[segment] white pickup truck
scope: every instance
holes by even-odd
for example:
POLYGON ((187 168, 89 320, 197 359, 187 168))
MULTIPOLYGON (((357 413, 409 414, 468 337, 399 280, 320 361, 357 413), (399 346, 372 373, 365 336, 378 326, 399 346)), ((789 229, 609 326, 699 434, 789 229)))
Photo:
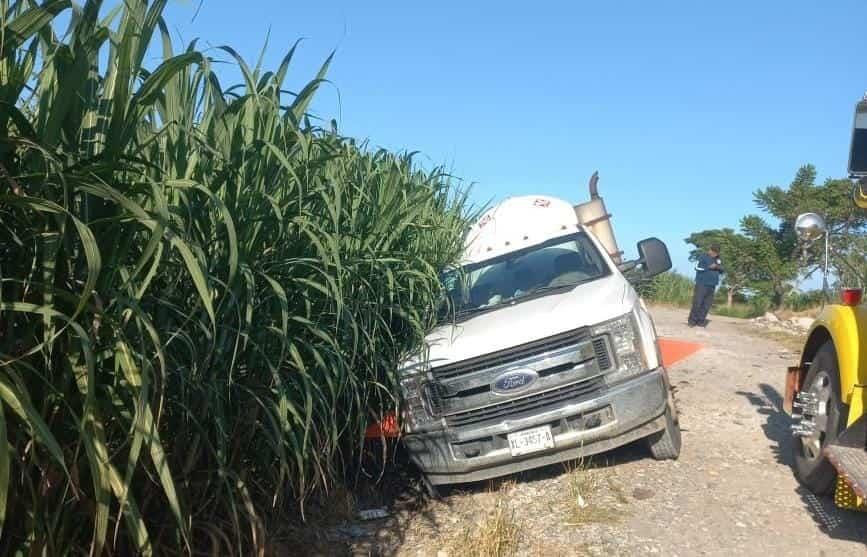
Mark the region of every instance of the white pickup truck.
POLYGON ((665 244, 653 238, 638 242, 639 259, 619 264, 619 253, 610 253, 579 217, 580 211, 565 201, 545 196, 511 197, 485 213, 468 232, 462 265, 443 274, 449 297, 448 309, 440 325, 427 338, 423 352, 407 360, 401 368, 403 441, 410 455, 432 486, 477 481, 594 454, 644 438, 656 459, 674 459, 679 456, 681 437, 667 375, 661 360, 653 321, 629 280, 642 280, 668 270, 672 265, 665 244))

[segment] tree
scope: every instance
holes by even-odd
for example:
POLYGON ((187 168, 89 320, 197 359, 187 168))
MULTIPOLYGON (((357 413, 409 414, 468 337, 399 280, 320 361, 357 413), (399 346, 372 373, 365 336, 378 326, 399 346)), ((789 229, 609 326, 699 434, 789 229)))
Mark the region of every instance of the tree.
POLYGON ((690 260, 697 261, 700 255, 706 252, 711 245, 716 244, 720 245, 724 271, 723 284, 727 291, 727 305, 731 307, 736 294, 741 293, 751 285, 751 270, 755 267, 751 239, 729 228, 705 230, 691 234, 685 241, 695 246, 690 255, 690 260))
MULTIPOLYGON (((823 217, 830 232, 834 257, 831 266, 835 276, 843 282, 862 282, 867 264, 864 257, 864 236, 867 225, 867 215, 851 201, 852 182, 847 179, 827 179, 820 185, 816 185, 816 170, 811 164, 800 167, 789 187, 771 186, 754 192, 754 200, 757 206, 778 220, 780 224, 774 230, 781 248, 791 250, 791 254, 784 259, 798 260, 798 270, 804 275, 810 275, 820 267, 824 258, 824 243, 820 241, 806 247, 798 242, 794 230, 794 221, 800 213, 815 212, 823 217)), ((757 233, 761 227, 757 221, 749 220, 750 228, 757 233)), ((771 228, 763 221, 764 227, 771 228)))
POLYGON ((685 240, 696 248, 692 253, 693 260, 712 243, 720 243, 724 256, 725 269, 724 284, 728 289, 729 305, 736 294, 746 291, 754 291, 767 297, 775 309, 781 306, 787 293, 792 290, 794 280, 799 276, 809 276, 819 268, 824 258, 824 242, 816 242, 810 246, 799 242, 794 227, 795 218, 803 212, 815 212, 823 216, 831 234, 833 258, 832 269, 839 283, 853 285, 862 285, 867 274, 867 214, 856 207, 851 198, 852 183, 846 179, 828 179, 817 186, 815 166, 803 165, 788 186, 768 186, 754 192, 754 202, 770 219, 755 214, 741 218, 739 232, 727 228, 699 231, 685 240))
POLYGON ((797 277, 799 269, 796 247, 797 243, 793 233, 793 224, 784 222, 776 229, 770 226, 759 216, 751 215, 741 219, 741 227, 743 234, 748 240, 748 247, 751 259, 747 274, 749 287, 767 296, 775 309, 782 305, 784 297, 792 288, 792 281, 797 277))
POLYGON ((787 188, 771 186, 758 190, 754 193, 754 200, 757 206, 776 218, 791 226, 798 215, 805 212, 815 212, 823 216, 829 226, 839 232, 840 230, 863 228, 867 222, 863 213, 851 200, 852 182, 847 179, 828 179, 821 185, 816 185, 816 171, 813 165, 808 164, 799 168, 794 179, 787 188))

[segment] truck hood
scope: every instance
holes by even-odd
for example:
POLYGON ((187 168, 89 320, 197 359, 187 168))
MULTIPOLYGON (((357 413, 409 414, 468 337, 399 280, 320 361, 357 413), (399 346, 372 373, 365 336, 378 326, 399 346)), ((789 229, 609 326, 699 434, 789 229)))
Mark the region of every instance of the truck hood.
POLYGON ((616 273, 609 277, 581 285, 567 292, 544 296, 484 313, 462 322, 440 326, 425 338, 429 348, 429 362, 432 368, 494 352, 582 327, 600 323, 631 311, 637 300, 637 296, 623 277, 616 273))

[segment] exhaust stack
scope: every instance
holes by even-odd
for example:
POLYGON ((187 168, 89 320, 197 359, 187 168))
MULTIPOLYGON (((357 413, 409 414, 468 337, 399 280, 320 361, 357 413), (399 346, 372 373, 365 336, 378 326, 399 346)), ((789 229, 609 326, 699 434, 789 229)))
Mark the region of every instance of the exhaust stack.
POLYGON ((590 201, 574 206, 576 216, 581 224, 585 226, 597 237, 616 265, 621 263, 623 254, 618 247, 611 222, 611 214, 607 212, 604 202, 598 191, 598 170, 590 178, 589 185, 590 201))

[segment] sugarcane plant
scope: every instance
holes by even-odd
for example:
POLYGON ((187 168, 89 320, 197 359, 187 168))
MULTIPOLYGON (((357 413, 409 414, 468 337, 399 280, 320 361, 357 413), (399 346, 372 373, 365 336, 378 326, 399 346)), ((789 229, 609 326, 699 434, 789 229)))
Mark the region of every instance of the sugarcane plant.
POLYGON ((66 0, 0 0, 0 507, 0 554, 172 554, 198 552, 247 554, 263 552, 276 520, 302 510, 305 499, 342 481, 357 462, 366 425, 397 405, 395 369, 401 356, 419 346, 434 321, 441 294, 438 272, 458 258, 468 215, 467 197, 442 169, 422 170, 410 154, 385 152, 341 136, 335 126, 310 117, 310 102, 324 81, 331 58, 307 84, 292 93, 284 88, 297 44, 273 72, 250 66, 228 46, 203 54, 194 42, 177 53, 162 15, 166 0, 126 0, 107 7, 99 0, 78 5, 66 0), (214 68, 214 56, 233 60, 243 77, 242 85, 224 88, 214 68), (151 68, 144 61, 162 51, 161 61, 151 68))

